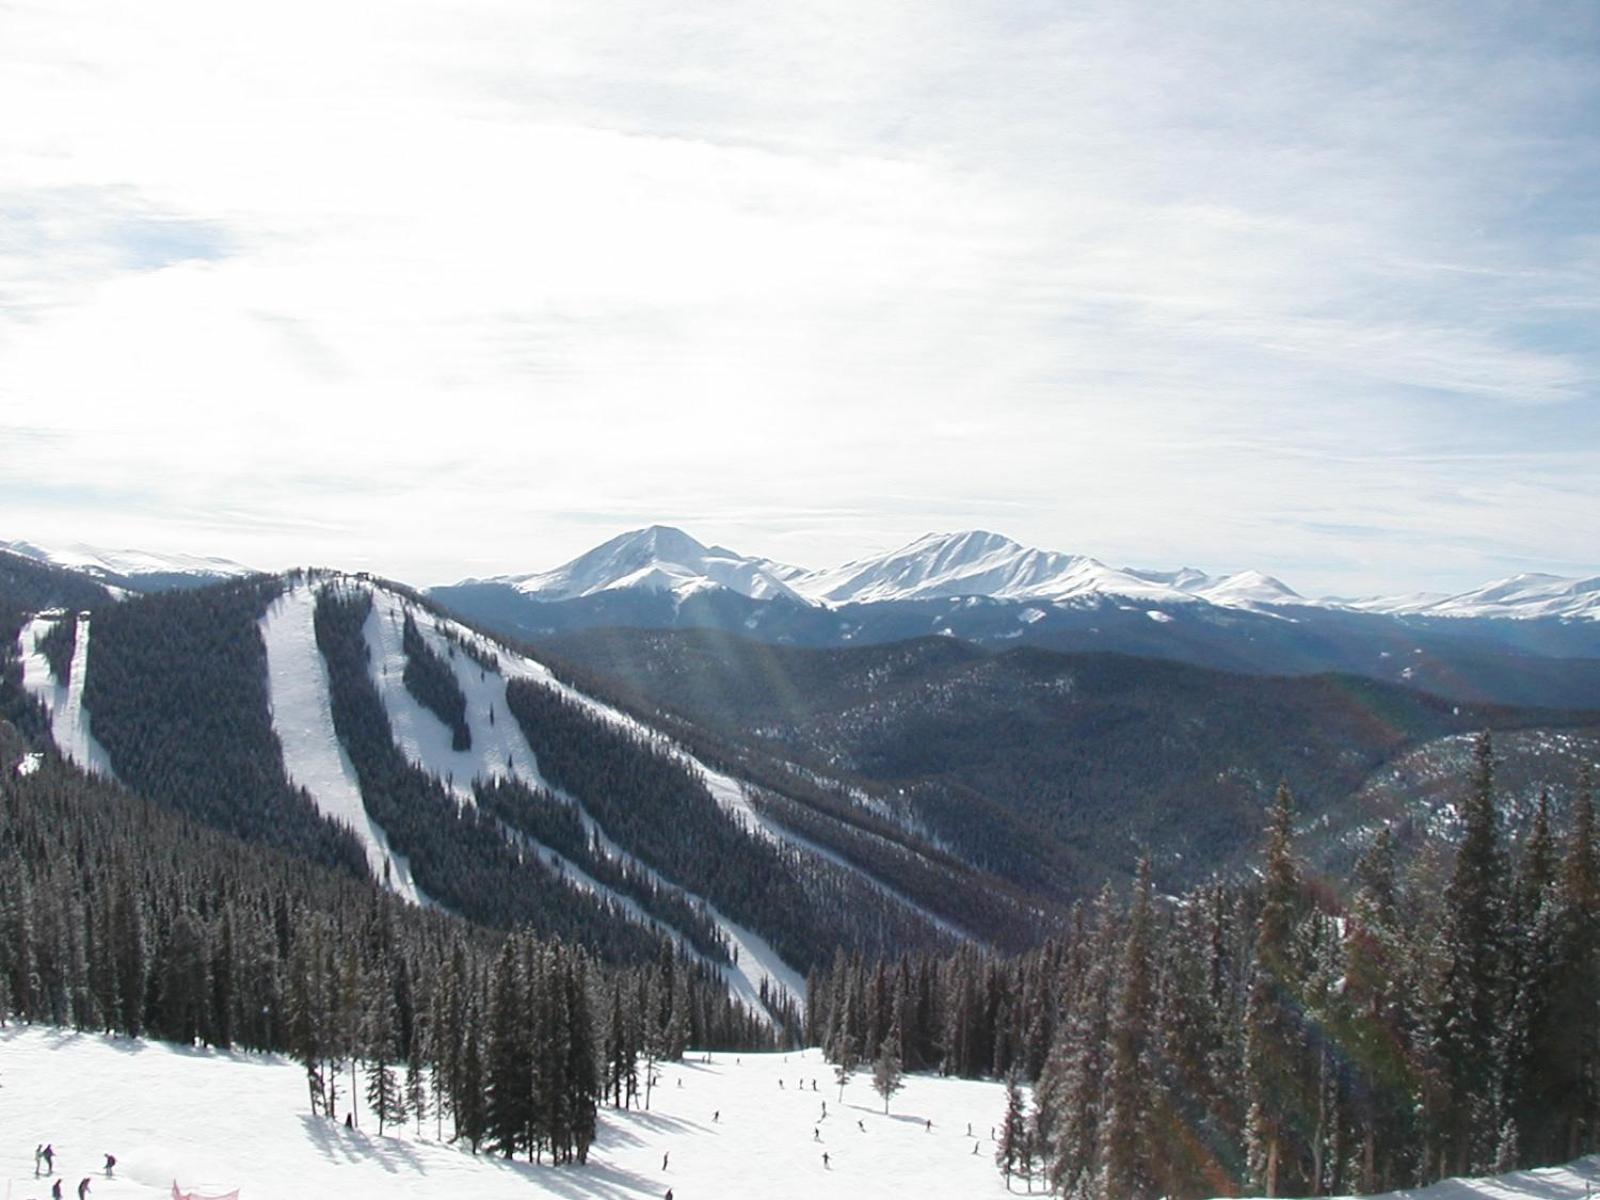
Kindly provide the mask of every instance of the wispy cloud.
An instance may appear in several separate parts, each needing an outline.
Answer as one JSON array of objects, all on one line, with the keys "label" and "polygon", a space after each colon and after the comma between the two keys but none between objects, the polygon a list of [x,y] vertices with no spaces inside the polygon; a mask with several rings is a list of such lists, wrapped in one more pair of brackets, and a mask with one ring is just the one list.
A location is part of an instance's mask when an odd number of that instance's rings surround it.
[{"label": "wispy cloud", "polygon": [[[1600,38],[1593,6],[1415,5],[808,3],[740,15],[721,5],[401,1],[378,23],[357,5],[290,0],[261,22],[212,4],[13,6],[0,52],[0,110],[31,115],[0,130],[0,412],[52,439],[7,456],[12,534],[141,541],[269,564],[307,558],[425,580],[549,565],[593,542],[607,521],[680,520],[704,538],[804,562],[833,562],[931,529],[988,523],[1022,539],[1134,563],[1271,568],[1307,591],[1454,586],[1529,557],[1596,568],[1600,251],[1587,201],[1600,189]],[[150,498],[135,519],[90,499],[133,489]]]}]

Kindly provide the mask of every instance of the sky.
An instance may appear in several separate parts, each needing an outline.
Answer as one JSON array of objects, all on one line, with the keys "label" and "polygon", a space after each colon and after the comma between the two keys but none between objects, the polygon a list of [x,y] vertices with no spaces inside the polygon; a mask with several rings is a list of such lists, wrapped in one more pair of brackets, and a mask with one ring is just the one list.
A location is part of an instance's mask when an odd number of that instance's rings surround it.
[{"label": "sky", "polygon": [[820,567],[892,548],[927,532],[977,528],[1122,565],[1269,570],[1306,594],[1455,590],[1521,571],[1600,573],[1600,6],[1580,3],[965,3],[847,0],[766,5],[569,0],[286,0],[270,5],[0,0],[0,113],[0,183],[0,538],[222,555],[265,569],[305,563],[376,571],[420,585],[551,567],[626,529],[662,522],[749,554]]}]

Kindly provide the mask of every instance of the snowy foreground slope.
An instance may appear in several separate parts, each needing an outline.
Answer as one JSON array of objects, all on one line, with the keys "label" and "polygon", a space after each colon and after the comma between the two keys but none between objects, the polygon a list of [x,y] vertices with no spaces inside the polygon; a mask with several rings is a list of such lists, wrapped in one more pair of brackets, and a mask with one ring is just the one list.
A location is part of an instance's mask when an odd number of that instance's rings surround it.
[{"label": "snowy foreground slope", "polygon": [[[371,1128],[352,1130],[308,1115],[302,1071],[293,1063],[273,1057],[178,1049],[171,1046],[39,1028],[0,1030],[0,1176],[7,1200],[44,1200],[51,1181],[33,1177],[32,1147],[49,1140],[69,1196],[86,1174],[97,1200],[168,1200],[174,1179],[186,1190],[214,1193],[240,1189],[240,1200],[404,1200],[409,1197],[563,1197],[569,1200],[643,1200],[673,1190],[675,1200],[748,1197],[763,1200],[828,1200],[834,1198],[948,1200],[1005,1195],[988,1134],[1003,1110],[1003,1089],[996,1084],[912,1076],[885,1116],[865,1074],[855,1075],[842,1102],[819,1052],[734,1056],[666,1065],[649,1113],[602,1110],[600,1134],[587,1166],[555,1169],[470,1153],[433,1140],[433,1122],[380,1137]],[[1559,1167],[1475,1180],[1454,1180],[1391,1196],[1427,1200],[1576,1200],[1600,1183],[1600,1157]],[[116,1178],[106,1179],[100,1169],[105,1152],[117,1155]]]},{"label": "snowy foreground slope", "polygon": [[[843,1104],[819,1053],[712,1055],[712,1060],[665,1065],[648,1113],[602,1110],[600,1134],[586,1167],[530,1166],[435,1143],[432,1122],[384,1137],[309,1116],[302,1069],[290,1061],[270,1057],[183,1050],[160,1044],[34,1028],[0,1030],[0,1178],[10,1200],[47,1197],[50,1181],[33,1179],[33,1147],[51,1141],[68,1194],[89,1174],[95,1200],[168,1200],[174,1179],[186,1190],[214,1193],[240,1189],[240,1200],[403,1200],[408,1197],[471,1197],[476,1200],[547,1195],[608,1200],[660,1197],[671,1187],[676,1200],[710,1197],[813,1200],[829,1197],[978,1197],[1004,1194],[987,1135],[1003,1109],[1003,1089],[996,1084],[915,1077],[894,1100],[889,1117],[862,1073],[847,1086]],[[117,1155],[116,1178],[107,1180],[100,1169],[106,1152]]]}]

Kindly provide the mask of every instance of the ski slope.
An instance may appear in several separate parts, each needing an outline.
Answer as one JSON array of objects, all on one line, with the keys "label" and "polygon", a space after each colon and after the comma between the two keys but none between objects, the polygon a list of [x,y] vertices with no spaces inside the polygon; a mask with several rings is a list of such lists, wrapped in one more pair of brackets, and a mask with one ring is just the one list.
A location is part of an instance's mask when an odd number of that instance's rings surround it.
[{"label": "ski slope", "polygon": [[[572,804],[591,838],[597,837],[609,856],[627,861],[665,887],[683,890],[614,843],[576,798],[567,795],[542,776],[534,754],[505,701],[508,678],[529,679],[560,690],[595,712],[604,707],[559,684],[545,666],[483,639],[465,627],[439,617],[389,589],[373,587],[373,604],[364,631],[371,657],[368,669],[387,711],[397,744],[407,759],[449,785],[463,803],[472,803],[472,780],[510,776],[531,787],[542,788]],[[406,659],[402,641],[406,613],[410,614],[427,646],[450,665],[465,698],[471,745],[468,750],[454,751],[450,728],[412,696],[402,682]],[[732,992],[755,1011],[763,1011],[759,992],[764,981],[801,1002],[805,982],[761,936],[722,915],[708,904],[707,909],[737,955],[733,965],[715,964],[728,979]],[[542,855],[560,860],[574,883],[608,894],[644,923],[650,921],[631,900],[593,880],[543,846]],[[486,668],[452,644],[452,639],[477,643],[496,656],[498,669]],[[608,710],[602,711],[608,720],[626,719]]]},{"label": "ski slope", "polygon": [[[568,1200],[659,1200],[670,1187],[676,1200],[979,1200],[1008,1194],[994,1165],[990,1132],[1003,1114],[1003,1088],[995,1083],[912,1075],[886,1114],[865,1073],[856,1073],[842,1098],[819,1052],[732,1055],[663,1066],[650,1112],[601,1110],[599,1136],[586,1166],[555,1168],[479,1155],[436,1141],[433,1120],[379,1137],[362,1110],[357,1130],[309,1116],[302,1068],[270,1056],[198,1050],[38,1027],[0,1029],[0,1182],[10,1200],[45,1200],[51,1180],[33,1176],[33,1146],[50,1141],[68,1195],[88,1175],[93,1200],[170,1200],[171,1183],[207,1194],[239,1189],[241,1200],[420,1200],[445,1196],[489,1200],[554,1196]],[[1561,1166],[1481,1179],[1458,1179],[1387,1196],[1381,1200],[1579,1200],[1600,1184],[1600,1157]],[[117,1155],[115,1178],[105,1179],[101,1167],[105,1152]]]},{"label": "ski slope", "polygon": [[89,714],[83,705],[84,682],[87,676],[90,624],[89,614],[79,614],[68,680],[65,684],[56,679],[47,658],[38,648],[39,641],[63,616],[59,613],[46,613],[32,617],[19,633],[18,647],[23,669],[23,685],[29,694],[43,703],[49,712],[52,738],[63,755],[84,770],[110,778],[115,778],[109,756],[91,733]]},{"label": "ski slope", "polygon": [[[624,859],[668,889],[683,891],[616,845],[573,797],[566,796],[541,776],[535,756],[505,702],[507,678],[529,678],[551,687],[561,687],[541,664],[512,653],[453,622],[445,621],[397,592],[364,581],[336,580],[333,585],[369,591],[373,605],[363,631],[369,654],[369,675],[385,708],[396,744],[408,760],[446,785],[462,805],[474,804],[472,781],[512,776],[531,787],[545,788],[573,805],[589,832],[613,858]],[[365,810],[355,771],[334,731],[326,665],[315,640],[314,618],[317,593],[325,581],[315,577],[292,584],[269,608],[259,624],[267,652],[271,716],[291,782],[306,789],[322,812],[352,829],[362,841],[375,876],[409,899],[427,903],[404,858],[392,850],[383,829]],[[465,698],[471,748],[455,751],[450,729],[411,695],[404,685],[403,627],[409,613],[427,645],[450,665]],[[803,1001],[804,981],[764,939],[706,906],[737,958],[734,964],[713,963],[728,981],[731,993],[759,1013],[762,984]],[[529,851],[553,866],[570,885],[602,894],[643,925],[664,926],[630,898],[607,888],[551,849],[518,835]],[[498,669],[484,667],[458,647],[460,642],[473,642],[498,659]],[[600,707],[569,689],[560,689],[592,708]]]},{"label": "ski slope", "polygon": [[[433,1120],[379,1137],[361,1105],[358,1130],[309,1115],[303,1069],[291,1061],[263,1056],[189,1049],[35,1027],[0,1030],[0,1191],[9,1186],[12,1200],[45,1200],[50,1180],[33,1177],[33,1147],[50,1141],[68,1195],[84,1175],[92,1176],[91,1200],[170,1200],[171,1183],[207,1194],[240,1189],[240,1200],[402,1200],[447,1197],[487,1200],[555,1196],[571,1200],[659,1200],[670,1186],[678,1199],[759,1197],[763,1200],[803,1200],[1003,1196],[987,1133],[1003,1112],[1003,1089],[997,1084],[913,1076],[893,1101],[889,1117],[862,1072],[846,1088],[843,1102],[820,1053],[713,1055],[712,1060],[663,1065],[650,1112],[601,1110],[599,1135],[586,1166],[553,1168],[480,1155],[436,1141]],[[107,1151],[117,1156],[116,1178],[107,1180],[100,1169]]]},{"label": "ski slope", "polygon": [[364,846],[373,877],[385,881],[398,894],[417,904],[426,900],[415,884],[406,858],[391,849],[385,832],[365,810],[355,770],[334,731],[326,665],[314,638],[315,589],[307,583],[299,583],[274,602],[258,624],[267,652],[271,722],[282,748],[284,766],[291,783],[306,790],[322,814],[351,829]]}]

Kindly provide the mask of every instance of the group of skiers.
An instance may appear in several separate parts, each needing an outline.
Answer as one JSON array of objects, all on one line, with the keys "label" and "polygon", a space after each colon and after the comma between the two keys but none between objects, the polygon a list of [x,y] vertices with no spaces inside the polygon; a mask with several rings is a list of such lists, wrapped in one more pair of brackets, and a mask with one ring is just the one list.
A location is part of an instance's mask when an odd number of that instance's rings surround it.
[{"label": "group of skiers", "polygon": [[[55,1152],[51,1143],[36,1145],[34,1174],[36,1179],[40,1174],[55,1175]],[[91,1177],[86,1175],[82,1179],[76,1189],[78,1200],[86,1200],[91,1190]],[[117,1159],[113,1154],[108,1153],[104,1154],[104,1173],[107,1178],[112,1178]],[[50,1194],[52,1200],[63,1200],[63,1179],[57,1178],[53,1182]]]}]

